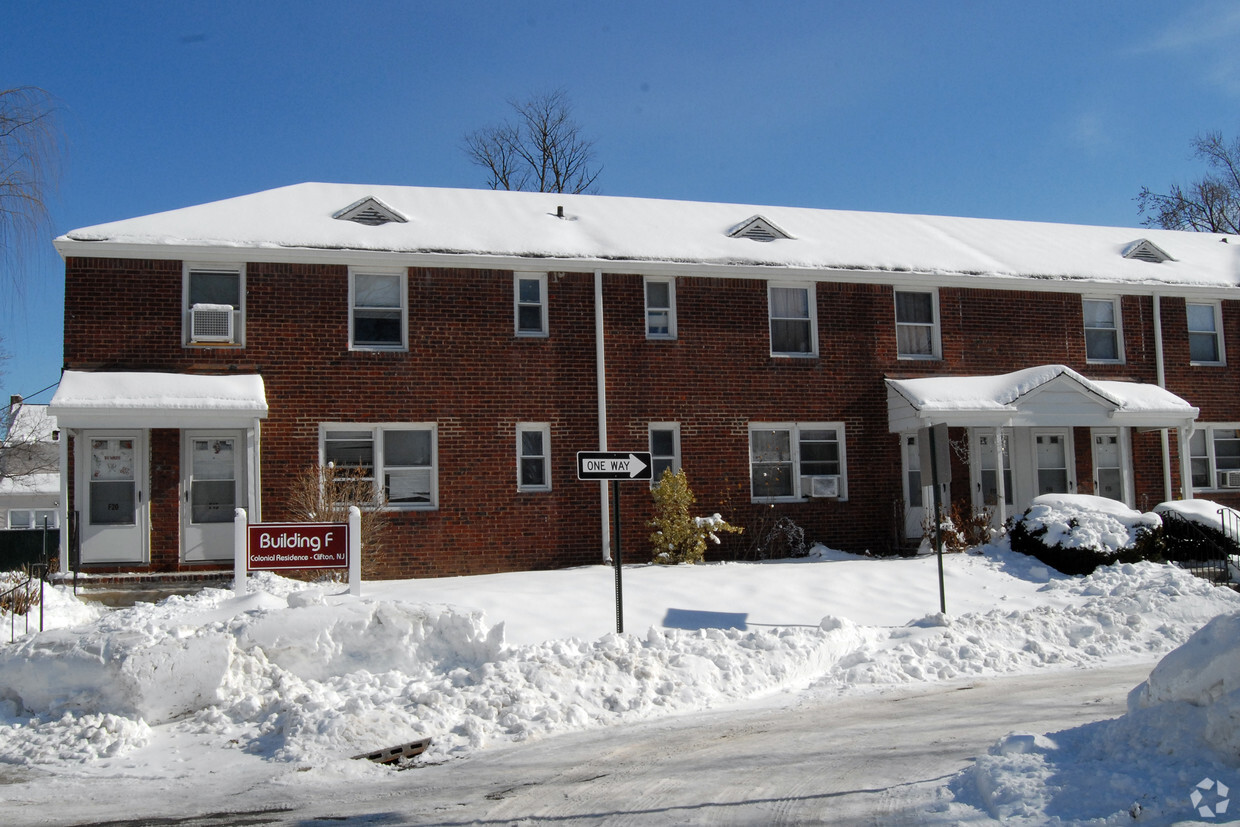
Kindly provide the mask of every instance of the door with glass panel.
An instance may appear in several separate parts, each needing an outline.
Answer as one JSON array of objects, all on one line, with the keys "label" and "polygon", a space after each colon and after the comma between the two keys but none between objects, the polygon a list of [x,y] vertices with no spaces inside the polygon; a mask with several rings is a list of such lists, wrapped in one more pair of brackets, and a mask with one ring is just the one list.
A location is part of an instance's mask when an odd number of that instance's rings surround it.
[{"label": "door with glass panel", "polygon": [[81,560],[84,564],[144,562],[147,552],[147,510],[145,485],[147,474],[146,441],[141,431],[100,432],[86,430],[77,440],[79,515]]},{"label": "door with glass panel", "polygon": [[1117,429],[1111,430],[1093,429],[1091,433],[1092,452],[1094,479],[1094,493],[1098,496],[1109,498],[1122,502],[1127,502],[1125,482],[1125,453],[1121,439],[1121,432]]},{"label": "door with glass panel", "polygon": [[1035,429],[1032,434],[1036,480],[1035,495],[1054,493],[1075,493],[1075,479],[1074,456],[1071,441],[1071,432],[1066,429]]},{"label": "door with glass panel", "polygon": [[905,517],[904,535],[906,539],[919,539],[923,536],[926,513],[924,501],[925,496],[922,477],[920,451],[916,433],[907,433],[900,436],[903,457]]},{"label": "door with glass panel", "polygon": [[199,561],[233,559],[235,508],[244,505],[244,433],[237,431],[187,431],[183,433],[182,556],[185,561]]},{"label": "door with glass panel", "polygon": [[[1015,505],[1015,494],[1012,470],[1012,440],[1011,429],[1004,429],[996,435],[995,429],[970,429],[970,467],[973,478],[973,505],[976,510],[987,509],[995,526],[1000,528],[1006,517],[1012,515]],[[1003,508],[999,509],[1000,469],[999,457],[1002,457],[1002,474]]]}]

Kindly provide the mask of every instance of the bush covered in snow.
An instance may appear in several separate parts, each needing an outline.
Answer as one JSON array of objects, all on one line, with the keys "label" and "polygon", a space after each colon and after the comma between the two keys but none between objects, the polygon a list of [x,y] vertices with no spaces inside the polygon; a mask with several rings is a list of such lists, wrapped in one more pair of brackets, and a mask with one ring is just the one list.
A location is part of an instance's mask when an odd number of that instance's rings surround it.
[{"label": "bush covered in snow", "polygon": [[1162,561],[1162,520],[1157,514],[1138,512],[1115,500],[1086,495],[1049,494],[1037,497],[1021,517],[1015,521],[1009,535],[1012,550],[1029,555],[1065,574],[1074,575],[1092,573],[1097,567],[1118,562]]}]

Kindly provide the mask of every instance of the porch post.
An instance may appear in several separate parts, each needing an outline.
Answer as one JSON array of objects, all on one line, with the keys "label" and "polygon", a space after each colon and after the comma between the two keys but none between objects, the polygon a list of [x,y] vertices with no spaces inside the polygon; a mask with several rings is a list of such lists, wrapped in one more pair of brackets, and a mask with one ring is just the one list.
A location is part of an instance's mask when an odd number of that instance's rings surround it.
[{"label": "porch post", "polygon": [[68,444],[73,433],[70,429],[62,428],[58,445],[60,477],[59,484],[60,493],[59,511],[60,527],[58,556],[59,560],[59,570],[62,575],[69,572],[69,546],[72,523],[69,508],[69,490],[71,482],[69,472],[69,449]]},{"label": "porch post", "polygon": [[[1192,490],[1191,459],[1189,453],[1187,428],[1182,427],[1176,427],[1177,442],[1180,464],[1182,499],[1189,500],[1193,499]],[[1166,474],[1171,475],[1169,466]],[[1170,485],[1167,492],[1170,493]]]},{"label": "porch post", "polygon": [[1003,436],[1003,426],[995,426],[996,477],[996,514],[999,526],[1006,525],[1006,491],[1004,473],[1004,461],[1006,455]]}]

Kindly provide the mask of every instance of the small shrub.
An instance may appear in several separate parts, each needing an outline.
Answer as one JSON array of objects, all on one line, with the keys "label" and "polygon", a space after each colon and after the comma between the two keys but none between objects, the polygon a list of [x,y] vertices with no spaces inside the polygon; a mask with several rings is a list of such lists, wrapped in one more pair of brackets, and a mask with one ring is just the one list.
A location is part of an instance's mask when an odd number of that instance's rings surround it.
[{"label": "small shrub", "polygon": [[782,559],[795,558],[808,556],[809,549],[804,530],[789,516],[776,514],[773,506],[761,510],[748,529],[751,538],[746,559],[755,560]]},{"label": "small shrub", "polygon": [[1066,575],[1088,575],[1098,567],[1118,563],[1131,563],[1143,561],[1161,562],[1163,558],[1163,529],[1161,525],[1141,524],[1130,527],[1128,542],[1120,546],[1085,543],[1074,539],[1076,535],[1095,536],[1099,533],[1086,523],[1098,519],[1105,519],[1105,515],[1092,515],[1081,511],[1065,520],[1066,533],[1057,527],[1059,539],[1052,543],[1046,543],[1051,528],[1050,521],[1046,519],[1046,507],[1035,503],[1010,527],[1009,536],[1012,551],[1027,554]]},{"label": "small shrub", "polygon": [[[994,534],[991,524],[993,512],[989,508],[975,509],[967,500],[957,500],[950,505],[946,513],[942,515],[941,534],[944,552],[962,552],[989,542]],[[932,507],[923,523],[923,543],[934,549],[936,539]]]},{"label": "small shrub", "polygon": [[349,507],[355,505],[361,510],[361,548],[363,577],[374,576],[389,524],[390,513],[382,507],[387,503],[365,468],[340,469],[329,463],[328,466],[309,466],[294,478],[290,487],[289,506],[296,518],[310,522],[347,523]]},{"label": "small shrub", "polygon": [[41,598],[37,578],[31,578],[29,571],[18,571],[0,572],[0,611],[10,614],[19,615],[25,615],[33,608],[38,606]]},{"label": "small shrub", "polygon": [[652,562],[660,564],[697,563],[704,561],[707,540],[719,544],[719,533],[741,533],[744,529],[728,524],[718,513],[708,517],[692,517],[690,508],[696,501],[683,470],[673,472],[668,468],[652,491],[656,513],[648,525],[654,529],[650,536],[652,548]]}]

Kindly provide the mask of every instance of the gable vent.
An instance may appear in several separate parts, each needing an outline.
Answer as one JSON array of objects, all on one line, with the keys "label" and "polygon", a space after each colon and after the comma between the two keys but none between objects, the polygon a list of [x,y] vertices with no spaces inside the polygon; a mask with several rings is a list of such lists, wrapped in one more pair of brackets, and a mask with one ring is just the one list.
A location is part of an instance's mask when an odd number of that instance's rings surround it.
[{"label": "gable vent", "polygon": [[377,226],[389,223],[404,223],[409,220],[400,213],[374,197],[366,197],[333,214],[333,218],[351,221],[368,226]]},{"label": "gable vent", "polygon": [[792,236],[770,221],[760,216],[754,216],[730,229],[727,234],[733,238],[745,238],[756,241],[769,242],[781,239],[791,239]]},{"label": "gable vent", "polygon": [[1174,260],[1170,255],[1147,239],[1139,239],[1126,246],[1122,254],[1124,258],[1140,260],[1151,263],[1162,263],[1169,260]]}]

